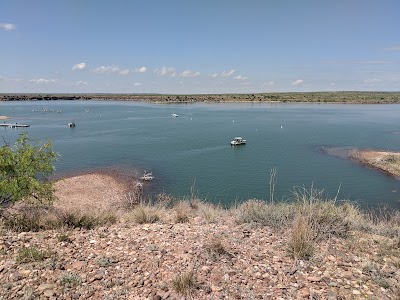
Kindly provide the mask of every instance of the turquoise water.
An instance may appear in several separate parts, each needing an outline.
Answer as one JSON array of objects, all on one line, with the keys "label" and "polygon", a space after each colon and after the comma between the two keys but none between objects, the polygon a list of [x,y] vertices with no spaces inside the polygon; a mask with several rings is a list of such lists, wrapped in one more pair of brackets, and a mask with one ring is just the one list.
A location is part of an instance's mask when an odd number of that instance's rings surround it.
[{"label": "turquoise water", "polygon": [[[368,168],[348,160],[326,154],[318,150],[320,146],[373,148],[395,150],[400,148],[400,105],[288,104],[271,104],[267,103],[237,104],[230,103],[162,105],[137,102],[109,101],[31,101],[25,102],[0,102],[0,114],[14,117],[13,122],[31,124],[26,130],[31,138],[38,139],[51,138],[54,142],[55,150],[62,155],[56,166],[58,174],[115,166],[120,167],[139,176],[145,170],[152,171],[156,178],[150,185],[154,192],[163,191],[178,196],[188,195],[193,184],[199,196],[213,202],[226,203],[254,198],[269,199],[269,180],[271,168],[277,167],[275,199],[289,198],[294,186],[323,189],[334,198],[340,186],[339,198],[353,200],[365,205],[374,206],[383,203],[400,208],[400,181],[374,169]],[[0,133],[5,141],[14,141],[22,129],[0,128]],[[247,146],[231,147],[230,142],[234,136],[241,136],[247,140]],[[76,122],[76,128],[68,128],[67,124],[72,121]],[[176,118],[170,116],[173,112],[180,115]],[[44,108],[55,110],[45,112]],[[55,113],[60,108],[63,113]]]}]

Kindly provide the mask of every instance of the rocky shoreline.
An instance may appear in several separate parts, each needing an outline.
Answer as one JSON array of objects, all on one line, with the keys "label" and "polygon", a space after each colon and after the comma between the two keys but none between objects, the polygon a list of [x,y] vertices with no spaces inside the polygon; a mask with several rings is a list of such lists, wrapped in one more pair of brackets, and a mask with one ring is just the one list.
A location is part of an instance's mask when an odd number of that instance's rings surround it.
[{"label": "rocky shoreline", "polygon": [[[189,199],[170,208],[165,207],[159,210],[160,218],[139,222],[142,216],[136,211],[120,214],[115,224],[105,225],[91,229],[62,227],[58,229],[35,232],[17,232],[2,228],[0,237],[0,299],[235,299],[399,299],[400,293],[400,239],[362,230],[354,230],[345,238],[331,236],[318,240],[316,253],[309,259],[294,258],[287,249],[294,229],[289,224],[269,226],[251,222],[238,222],[238,214],[242,214],[244,208],[227,210],[218,208],[194,199]],[[66,178],[56,184],[57,201],[55,205],[65,209],[87,210],[94,215],[98,209],[110,212],[123,211],[128,186],[110,174],[94,173]]]}]

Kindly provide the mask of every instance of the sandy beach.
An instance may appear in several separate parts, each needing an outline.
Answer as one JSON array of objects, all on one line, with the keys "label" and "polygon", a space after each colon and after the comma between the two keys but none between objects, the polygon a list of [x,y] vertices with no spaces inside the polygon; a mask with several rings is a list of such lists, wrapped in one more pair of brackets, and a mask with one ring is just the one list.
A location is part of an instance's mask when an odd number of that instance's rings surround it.
[{"label": "sandy beach", "polygon": [[100,171],[96,172],[71,176],[57,180],[55,184],[55,195],[57,199],[54,204],[57,208],[68,210],[91,211],[96,213],[107,212],[105,211],[116,213],[122,208],[125,197],[136,183],[135,179],[125,177],[116,171]]},{"label": "sandy beach", "polygon": [[4,116],[0,116],[0,120],[3,120],[10,119],[10,117]]}]

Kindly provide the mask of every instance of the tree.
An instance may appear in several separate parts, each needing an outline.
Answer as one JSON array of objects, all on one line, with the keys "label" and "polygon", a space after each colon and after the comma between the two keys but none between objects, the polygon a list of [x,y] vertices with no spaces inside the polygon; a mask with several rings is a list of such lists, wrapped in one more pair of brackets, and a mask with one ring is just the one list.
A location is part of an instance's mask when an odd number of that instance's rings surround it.
[{"label": "tree", "polygon": [[53,174],[55,169],[53,163],[57,160],[58,154],[53,151],[52,147],[52,143],[49,139],[42,145],[28,138],[26,133],[22,133],[13,146],[6,143],[0,147],[0,208],[6,205],[15,203],[22,200],[34,203],[41,203],[52,202],[54,199],[54,188],[52,182],[48,180],[48,176]]}]

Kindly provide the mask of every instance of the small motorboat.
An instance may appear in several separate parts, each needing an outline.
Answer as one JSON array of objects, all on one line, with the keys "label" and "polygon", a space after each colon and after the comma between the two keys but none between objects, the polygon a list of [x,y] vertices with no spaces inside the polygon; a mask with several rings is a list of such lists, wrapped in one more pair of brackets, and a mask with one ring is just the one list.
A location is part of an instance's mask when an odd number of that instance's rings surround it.
[{"label": "small motorboat", "polygon": [[145,171],[143,176],[139,178],[141,179],[140,180],[146,181],[150,181],[154,179],[154,177],[152,173],[153,172],[147,172]]},{"label": "small motorboat", "polygon": [[70,122],[69,124],[68,122],[68,126],[71,128],[75,127],[75,123],[74,122]]},{"label": "small motorboat", "polygon": [[236,137],[231,141],[231,145],[234,146],[246,144],[246,140],[245,140],[241,137]]},{"label": "small motorboat", "polygon": [[172,113],[171,116],[175,117],[179,117],[179,115],[175,113]]}]

